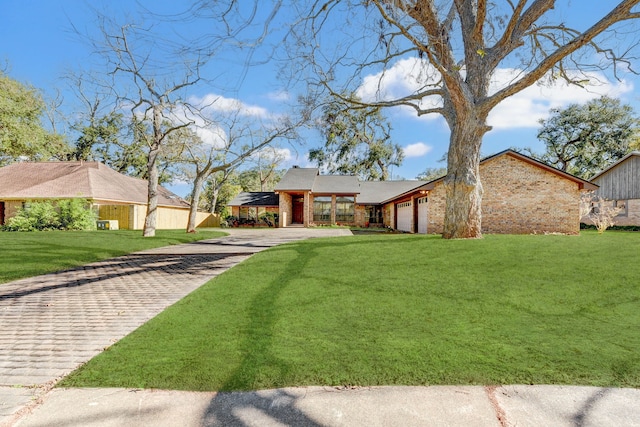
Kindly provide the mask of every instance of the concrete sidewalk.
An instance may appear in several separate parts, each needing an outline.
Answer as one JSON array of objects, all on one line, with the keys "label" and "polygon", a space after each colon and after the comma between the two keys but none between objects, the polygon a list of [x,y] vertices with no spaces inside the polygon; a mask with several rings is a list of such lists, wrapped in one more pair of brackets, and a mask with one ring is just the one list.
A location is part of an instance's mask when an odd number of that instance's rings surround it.
[{"label": "concrete sidewalk", "polygon": [[343,388],[318,387],[292,388],[241,393],[216,393],[121,389],[55,389],[44,398],[44,403],[14,425],[23,427],[63,426],[67,427],[166,426],[259,426],[263,427],[288,426],[466,426],[640,426],[640,390],[551,386],[463,387],[443,386],[439,387],[399,387]]}]

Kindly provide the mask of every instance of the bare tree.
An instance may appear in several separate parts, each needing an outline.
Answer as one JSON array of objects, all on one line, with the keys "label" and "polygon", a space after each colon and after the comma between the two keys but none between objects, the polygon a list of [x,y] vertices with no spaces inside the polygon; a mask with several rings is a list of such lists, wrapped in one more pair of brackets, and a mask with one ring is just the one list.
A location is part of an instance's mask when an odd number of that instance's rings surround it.
[{"label": "bare tree", "polygon": [[[189,97],[202,90],[211,91],[215,82],[224,88],[238,88],[257,48],[268,32],[269,24],[279,9],[280,2],[276,1],[269,8],[259,8],[258,1],[241,3],[234,0],[224,0],[213,2],[197,0],[187,10],[166,14],[155,14],[152,10],[142,9],[143,26],[129,22],[122,25],[100,13],[97,13],[101,37],[97,38],[89,36],[95,51],[105,61],[105,65],[112,80],[104,86],[115,95],[117,108],[130,110],[133,117],[149,127],[149,138],[144,139],[147,143],[148,206],[143,236],[155,236],[158,195],[158,163],[162,153],[162,149],[171,134],[194,124],[193,117],[198,115],[198,108],[189,102]],[[233,61],[244,69],[240,72],[226,73],[226,67],[219,67],[209,74],[214,76],[206,80],[201,76],[205,65],[218,57],[224,58],[233,51]],[[215,26],[209,25],[211,19],[215,20]]]},{"label": "bare tree", "polygon": [[[610,31],[625,30],[634,35],[633,20],[640,18],[640,12],[632,10],[640,0],[625,0],[611,6],[610,12],[583,30],[570,27],[551,12],[557,4],[555,0],[380,0],[352,1],[327,0],[311,2],[310,8],[304,11],[304,25],[293,30],[296,37],[296,47],[304,46],[299,67],[307,66],[311,76],[315,76],[316,89],[322,88],[339,97],[361,83],[363,77],[377,78],[377,93],[365,102],[352,104],[355,109],[368,105],[409,107],[419,115],[438,114],[443,116],[451,130],[445,184],[447,201],[443,238],[476,238],[481,236],[481,209],[482,187],[479,175],[480,148],[483,136],[491,129],[487,124],[487,116],[502,101],[545,78],[562,79],[571,84],[585,86],[593,76],[588,73],[612,65],[615,74],[631,69],[631,47],[637,39],[631,36],[632,45],[605,47],[604,33]],[[400,94],[385,91],[385,79],[392,67],[407,59],[415,60],[402,77],[412,84],[412,89]],[[495,75],[499,68],[513,70],[510,80],[496,87]]]},{"label": "bare tree", "polygon": [[624,206],[619,206],[614,201],[606,199],[597,195],[593,192],[585,192],[581,194],[581,204],[580,209],[581,219],[592,222],[600,235],[608,228],[615,225],[615,218],[624,210]]},{"label": "bare tree", "polygon": [[204,183],[211,175],[221,171],[229,171],[234,169],[252,156],[279,140],[294,140],[298,138],[297,129],[305,122],[306,118],[302,117],[295,121],[282,117],[264,122],[258,117],[246,114],[238,102],[238,108],[234,113],[229,112],[216,120],[207,119],[205,130],[210,137],[209,141],[204,142],[200,136],[195,132],[188,130],[191,134],[185,139],[184,152],[184,158],[189,167],[189,174],[193,182],[189,220],[187,226],[187,232],[195,232],[197,213],[197,209]]}]

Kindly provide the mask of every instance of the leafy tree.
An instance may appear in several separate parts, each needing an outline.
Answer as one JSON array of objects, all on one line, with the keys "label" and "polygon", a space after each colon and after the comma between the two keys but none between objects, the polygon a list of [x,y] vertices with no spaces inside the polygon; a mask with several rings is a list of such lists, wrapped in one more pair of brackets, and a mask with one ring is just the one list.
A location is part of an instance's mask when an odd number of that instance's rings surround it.
[{"label": "leafy tree", "polygon": [[41,119],[46,110],[46,106],[39,91],[34,88],[12,79],[0,71],[0,167],[17,159],[40,160],[59,159],[64,157],[68,148],[63,138],[59,135],[50,133],[42,127]]},{"label": "leafy tree", "polygon": [[[370,107],[350,108],[350,104],[337,99],[325,106],[322,117],[318,125],[325,139],[325,143],[323,147],[310,150],[308,159],[321,167],[326,167],[330,173],[357,175],[366,180],[389,180],[389,166],[400,166],[404,158],[404,154],[400,146],[391,142],[391,125],[383,116],[380,107]],[[359,103],[358,98],[352,95],[349,99]]]},{"label": "leafy tree", "polygon": [[236,173],[230,169],[225,170],[217,172],[211,175],[209,179],[206,183],[202,198],[205,203],[205,208],[210,212],[220,214],[223,219],[230,214],[227,208],[228,203],[244,189],[239,185],[235,184],[232,178]]},{"label": "leafy tree", "polygon": [[639,123],[631,106],[622,104],[619,99],[613,99],[605,96],[590,101],[583,105],[573,104],[563,109],[556,108],[551,110],[552,116],[545,120],[540,120],[541,127],[538,133],[538,138],[546,144],[546,152],[537,157],[541,160],[562,170],[586,179],[618,160],[630,151],[630,144],[637,133]]},{"label": "leafy tree", "polygon": [[444,167],[440,167],[434,168],[429,167],[424,171],[417,176],[416,179],[426,181],[430,181],[446,176],[448,170]]},{"label": "leafy tree", "polygon": [[104,163],[110,163],[112,154],[111,147],[119,145],[119,136],[124,128],[123,117],[122,113],[111,112],[101,117],[91,117],[88,123],[84,124],[79,123],[75,124],[74,128],[80,134],[75,143],[75,147],[69,157],[73,160],[84,160],[88,161],[100,159]]},{"label": "leafy tree", "polygon": [[[640,0],[612,1],[605,16],[579,29],[566,24],[561,14],[552,14],[557,0],[519,0],[495,2],[484,0],[328,0],[307,2],[311,6],[303,11],[303,23],[291,31],[299,64],[292,68],[298,76],[308,70],[311,88],[321,88],[357,106],[411,107],[418,115],[438,114],[444,117],[451,131],[445,182],[446,202],[443,238],[476,238],[481,236],[481,209],[482,187],[479,175],[480,148],[483,137],[491,128],[486,124],[489,113],[505,99],[546,78],[583,86],[589,84],[589,71],[600,70],[609,62],[615,72],[629,69],[630,63],[623,55],[633,56],[635,37],[627,44],[619,42],[622,38],[605,32],[635,32],[640,12],[633,10]],[[367,76],[367,86],[376,88],[365,101],[358,102],[340,94],[353,92],[361,83],[363,76]],[[496,79],[498,68],[513,73],[506,79]],[[403,82],[402,88],[385,84],[396,77]],[[402,61],[410,66],[391,70]],[[615,46],[607,47],[605,42],[615,42]]]}]

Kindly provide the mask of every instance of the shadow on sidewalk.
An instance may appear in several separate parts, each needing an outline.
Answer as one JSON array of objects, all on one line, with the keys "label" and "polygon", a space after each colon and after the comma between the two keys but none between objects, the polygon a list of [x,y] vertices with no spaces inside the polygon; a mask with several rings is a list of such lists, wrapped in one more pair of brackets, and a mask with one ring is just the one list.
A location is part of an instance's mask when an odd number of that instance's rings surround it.
[{"label": "shadow on sidewalk", "polygon": [[60,289],[80,287],[88,285],[98,285],[102,282],[115,278],[158,273],[181,275],[212,275],[211,271],[229,268],[229,264],[221,261],[233,257],[250,255],[242,252],[231,252],[222,254],[135,254],[114,258],[67,270],[26,279],[22,279],[4,284],[0,288],[0,302],[10,301],[35,294],[50,292]]}]

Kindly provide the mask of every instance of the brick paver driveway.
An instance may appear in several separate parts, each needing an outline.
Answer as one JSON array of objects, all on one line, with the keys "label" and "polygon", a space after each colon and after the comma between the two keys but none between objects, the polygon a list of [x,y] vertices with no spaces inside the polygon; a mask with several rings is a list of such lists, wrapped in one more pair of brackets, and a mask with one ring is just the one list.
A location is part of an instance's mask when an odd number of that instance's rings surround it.
[{"label": "brick paver driveway", "polygon": [[346,229],[313,230],[296,228],[282,229],[231,229],[228,237],[150,250],[103,261],[66,271],[16,281],[0,285],[0,421],[14,413],[38,391],[38,387],[46,388],[169,306],[222,272],[257,252],[280,243],[307,238],[352,234]]}]

